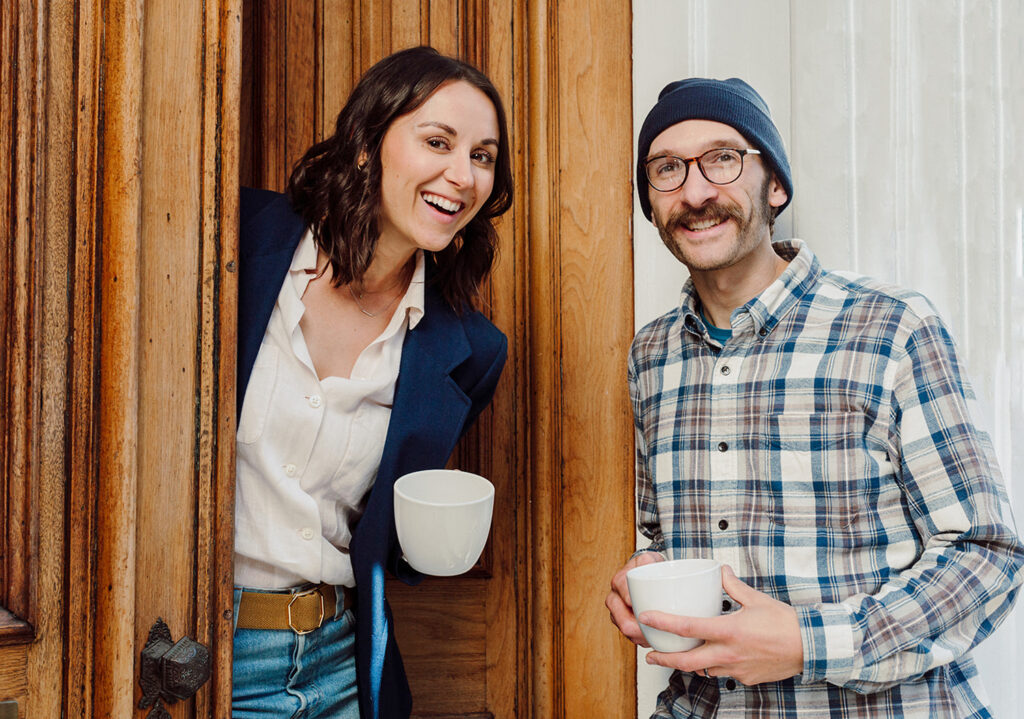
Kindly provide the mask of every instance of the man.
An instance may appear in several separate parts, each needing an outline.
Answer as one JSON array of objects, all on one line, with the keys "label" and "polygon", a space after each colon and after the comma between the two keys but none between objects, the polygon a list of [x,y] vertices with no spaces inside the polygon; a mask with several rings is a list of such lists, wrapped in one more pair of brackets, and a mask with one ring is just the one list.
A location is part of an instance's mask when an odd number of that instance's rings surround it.
[{"label": "man", "polygon": [[771,244],[772,222],[794,196],[786,150],[762,98],[742,80],[685,79],[665,87],[639,134],[637,177],[641,206],[674,256],[691,271],[678,306],[639,331],[630,350],[629,383],[636,427],[638,527],[652,541],[616,574],[606,603],[620,632],[646,647],[631,608],[625,576],[629,568],[666,558],[709,557],[723,561],[724,615],[704,620],[650,612],[641,616],[646,625],[706,641],[687,653],[648,653],[647,662],[677,669],[658,701],[654,717],[988,717],[991,713],[969,650],[992,632],[1010,610],[1022,579],[1024,558],[988,438],[969,419],[973,397],[945,326],[925,297],[871,280],[823,270],[809,247],[798,239]]}]

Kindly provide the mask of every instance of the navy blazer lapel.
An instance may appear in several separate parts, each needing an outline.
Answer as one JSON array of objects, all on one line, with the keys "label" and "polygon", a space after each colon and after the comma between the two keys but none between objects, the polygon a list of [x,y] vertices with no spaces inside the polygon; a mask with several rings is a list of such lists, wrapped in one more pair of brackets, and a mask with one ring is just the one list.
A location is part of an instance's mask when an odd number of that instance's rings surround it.
[{"label": "navy blazer lapel", "polygon": [[[460,319],[428,284],[424,316],[416,327],[408,332],[405,340],[390,421],[379,469],[362,518],[352,540],[353,562],[358,565],[367,554],[387,563],[387,558],[383,553],[390,544],[386,539],[393,534],[392,510],[394,481],[403,474],[426,468],[443,467],[457,442],[472,404],[470,399],[450,376],[451,371],[469,357],[471,348]],[[366,535],[379,532],[371,540]]]},{"label": "navy blazer lapel", "polygon": [[248,381],[274,306],[297,246],[306,228],[303,219],[292,210],[286,198],[275,193],[269,203],[253,212],[249,207],[256,202],[256,198],[271,196],[266,192],[243,191],[242,224],[240,228],[240,259],[238,313],[237,412],[240,413]]},{"label": "navy blazer lapel", "polygon": [[433,290],[425,293],[425,313],[417,327],[409,332],[404,347],[389,429],[378,477],[394,479],[409,471],[414,471],[426,462],[428,466],[443,466],[455,446],[471,405],[470,399],[450,376],[451,371],[469,357],[471,349],[463,327],[457,316]]},{"label": "navy blazer lapel", "polygon": [[[357,627],[357,663],[360,692],[366,703],[361,707],[365,718],[381,716],[381,703],[386,700],[401,703],[400,697],[382,697],[385,659],[389,655],[398,663],[397,647],[387,648],[393,641],[384,596],[384,572],[387,567],[404,575],[397,565],[398,545],[393,522],[393,484],[402,474],[427,468],[443,467],[460,435],[473,402],[450,376],[451,371],[469,357],[471,348],[461,321],[429,285],[425,294],[425,313],[419,324],[407,333],[390,421],[380,466],[363,515],[354,533],[350,547],[361,615]],[[407,694],[403,679],[401,695]],[[389,692],[399,691],[398,687],[391,686]]]}]

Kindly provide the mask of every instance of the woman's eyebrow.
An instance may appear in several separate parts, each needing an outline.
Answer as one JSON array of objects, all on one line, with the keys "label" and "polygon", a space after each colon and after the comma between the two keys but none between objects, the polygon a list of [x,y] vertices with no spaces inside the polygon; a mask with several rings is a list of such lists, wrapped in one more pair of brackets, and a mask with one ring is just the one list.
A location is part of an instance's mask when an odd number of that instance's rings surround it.
[{"label": "woman's eyebrow", "polygon": [[[447,124],[439,121],[425,121],[418,124],[417,127],[435,127],[453,136],[453,137],[458,136],[458,132],[454,128]],[[487,138],[480,141],[480,144],[496,146],[497,148],[499,144],[496,138]]]},{"label": "woman's eyebrow", "polygon": [[416,126],[421,127],[436,127],[452,135],[458,135],[457,131],[448,124],[438,121],[432,121],[428,120],[420,123]]}]

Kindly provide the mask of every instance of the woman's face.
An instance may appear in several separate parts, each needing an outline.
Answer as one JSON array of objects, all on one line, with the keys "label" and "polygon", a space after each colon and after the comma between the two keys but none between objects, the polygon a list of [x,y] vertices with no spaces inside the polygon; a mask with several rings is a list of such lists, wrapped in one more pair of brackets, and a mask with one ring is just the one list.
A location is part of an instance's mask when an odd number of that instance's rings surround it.
[{"label": "woman's face", "polygon": [[477,213],[489,197],[493,186],[499,134],[496,112],[492,103],[482,91],[462,80],[443,84],[415,110],[394,120],[384,136],[381,147],[382,165],[380,235],[376,251],[407,254],[418,248],[431,251],[443,250]]}]

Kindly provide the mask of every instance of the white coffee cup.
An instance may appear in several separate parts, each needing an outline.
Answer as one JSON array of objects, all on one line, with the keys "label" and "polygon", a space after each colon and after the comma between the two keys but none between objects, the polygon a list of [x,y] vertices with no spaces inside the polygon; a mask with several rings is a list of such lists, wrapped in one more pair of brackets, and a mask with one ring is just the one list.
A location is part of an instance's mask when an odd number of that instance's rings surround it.
[{"label": "white coffee cup", "polygon": [[465,572],[476,564],[488,537],[493,509],[494,487],[488,480],[475,474],[455,470],[435,469],[410,473],[399,478],[394,485],[395,522],[399,541],[406,559],[413,568],[422,573],[437,576],[454,576]]},{"label": "white coffee cup", "polygon": [[[712,617],[720,615],[722,606],[721,563],[711,559],[679,559],[652,563],[636,567],[627,572],[627,582],[634,613],[637,617],[645,611],[656,610],[679,616],[696,617]],[[673,633],[655,629],[640,623],[643,635],[652,648],[660,652],[680,652],[695,648],[704,642],[700,639],[683,637]]]}]

